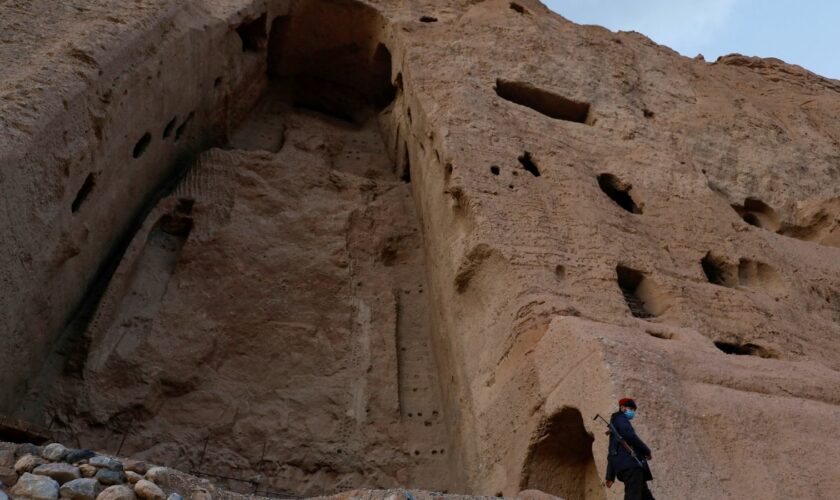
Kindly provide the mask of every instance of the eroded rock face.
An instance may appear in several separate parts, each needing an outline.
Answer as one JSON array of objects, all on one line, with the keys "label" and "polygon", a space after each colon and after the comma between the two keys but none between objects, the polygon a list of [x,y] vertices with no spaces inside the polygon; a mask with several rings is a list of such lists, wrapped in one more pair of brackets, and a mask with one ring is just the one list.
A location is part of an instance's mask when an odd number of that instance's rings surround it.
[{"label": "eroded rock face", "polygon": [[[729,56],[713,64],[684,58],[636,34],[575,26],[533,1],[373,2],[205,0],[178,7],[156,0],[140,6],[98,0],[99,10],[80,17],[71,12],[57,13],[49,33],[33,26],[5,62],[1,160],[6,166],[0,222],[9,234],[0,244],[2,352],[2,408],[45,425],[52,419],[91,449],[114,449],[156,463],[197,471],[242,492],[324,493],[355,487],[406,485],[491,494],[534,490],[567,498],[613,498],[599,483],[604,474],[606,437],[590,417],[611,412],[618,397],[630,394],[642,405],[637,427],[656,452],[654,493],[674,499],[699,490],[708,498],[830,497],[840,486],[834,467],[839,458],[840,414],[840,286],[837,144],[840,84],[774,60]],[[60,44],[64,52],[38,56],[72,63],[29,65],[35,46]],[[118,28],[106,29],[95,12],[110,12]],[[743,429],[764,429],[769,441]],[[94,45],[77,33],[97,35]]]}]

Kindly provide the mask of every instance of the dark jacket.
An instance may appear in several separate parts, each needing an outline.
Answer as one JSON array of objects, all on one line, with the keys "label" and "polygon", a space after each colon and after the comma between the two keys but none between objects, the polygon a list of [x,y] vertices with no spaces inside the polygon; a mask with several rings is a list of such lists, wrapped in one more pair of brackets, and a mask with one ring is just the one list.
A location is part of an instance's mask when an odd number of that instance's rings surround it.
[{"label": "dark jacket", "polygon": [[[641,467],[640,465],[620,443],[614,433],[611,433],[609,439],[608,458],[606,480],[610,481],[614,481],[617,474],[628,469]],[[651,455],[651,451],[648,447],[636,434],[628,418],[622,412],[615,412],[611,417],[611,422],[613,426],[624,439],[633,449],[640,460],[644,460],[645,456]]]}]

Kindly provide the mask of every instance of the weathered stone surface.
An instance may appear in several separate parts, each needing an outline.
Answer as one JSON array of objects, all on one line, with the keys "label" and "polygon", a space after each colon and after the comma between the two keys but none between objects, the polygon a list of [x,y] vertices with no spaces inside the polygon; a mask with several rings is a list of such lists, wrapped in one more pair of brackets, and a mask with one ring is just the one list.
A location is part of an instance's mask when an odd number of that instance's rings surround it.
[{"label": "weathered stone surface", "polygon": [[9,498],[5,491],[1,490],[0,491],[0,500],[9,500]]},{"label": "weathered stone surface", "polygon": [[84,460],[86,460],[96,456],[96,453],[90,450],[84,449],[72,449],[68,453],[63,459],[68,463],[74,464]]},{"label": "weathered stone surface", "polygon": [[21,497],[33,500],[54,500],[58,498],[59,494],[59,484],[52,479],[46,476],[36,475],[29,473],[24,473],[19,479],[15,486],[9,490],[13,497]]},{"label": "weathered stone surface", "polygon": [[79,466],[82,477],[89,478],[94,477],[98,470],[95,466],[88,464],[83,464]]},{"label": "weathered stone surface", "polygon": [[95,477],[101,484],[106,485],[116,485],[121,484],[126,482],[126,476],[123,471],[101,468],[96,472]]},{"label": "weathered stone surface", "polygon": [[14,468],[9,466],[0,466],[0,483],[10,486],[16,483],[18,475]]},{"label": "weathered stone surface", "polygon": [[101,488],[97,480],[90,478],[82,478],[70,481],[64,484],[60,488],[60,493],[61,497],[73,500],[91,500],[95,499]]},{"label": "weathered stone surface", "polygon": [[139,497],[146,500],[165,500],[166,496],[161,488],[149,480],[141,479],[134,486],[135,494]]},{"label": "weathered stone surface", "polygon": [[12,466],[16,463],[16,459],[15,450],[11,449],[2,449],[0,452],[0,466]]},{"label": "weathered stone surface", "polygon": [[116,485],[105,488],[96,498],[96,500],[135,500],[136,498],[133,488],[123,485]]},{"label": "weathered stone surface", "polygon": [[150,467],[145,474],[145,478],[157,484],[165,484],[168,479],[170,472],[168,468],[164,467]]},{"label": "weathered stone surface", "polygon": [[31,472],[37,467],[45,463],[46,463],[43,459],[39,457],[34,455],[29,454],[23,456],[19,458],[15,464],[14,469],[18,474],[22,474],[26,472]]},{"label": "weathered stone surface", "polygon": [[125,459],[121,462],[123,462],[124,470],[129,471],[135,472],[143,476],[149,469],[149,465],[144,461],[140,460],[129,459]]},{"label": "weathered stone surface", "polygon": [[89,464],[99,468],[104,468],[117,471],[122,471],[124,467],[121,461],[114,458],[102,455],[97,455],[88,459]]},{"label": "weathered stone surface", "polygon": [[182,496],[180,494],[176,493],[170,493],[172,494],[168,495],[166,500],[184,500]]},{"label": "weathered stone surface", "polygon": [[57,462],[40,465],[34,469],[31,473],[50,477],[60,484],[76,479],[80,478],[81,474],[78,468],[72,465],[65,463]]},{"label": "weathered stone surface", "polygon": [[52,443],[45,446],[42,451],[42,457],[50,461],[58,461],[63,459],[69,451],[68,449],[61,444],[57,443]]},{"label": "weathered stone surface", "polygon": [[563,500],[562,498],[552,495],[546,493],[539,490],[532,489],[520,491],[515,497],[522,500]]},{"label": "weathered stone surface", "polygon": [[[606,437],[591,415],[611,412],[619,396],[633,395],[641,405],[636,429],[655,445],[656,495],[672,499],[699,491],[707,498],[832,498],[837,495],[840,437],[840,292],[838,162],[840,84],[777,60],[731,55],[712,63],[686,58],[639,35],[574,25],[532,0],[422,1],[91,0],[80,9],[17,8],[1,16],[0,86],[1,241],[0,296],[0,369],[2,411],[45,403],[99,450],[116,448],[115,422],[125,422],[125,453],[166,464],[201,457],[203,468],[255,477],[268,460],[289,464],[259,485],[306,496],[364,484],[425,484],[430,488],[512,494],[526,487],[569,498],[604,499],[621,494],[602,486]],[[34,383],[78,304],[99,303],[73,366],[28,391],[40,400],[20,402],[24,383]],[[187,170],[180,161],[210,144],[229,146],[203,151],[170,196],[156,202],[155,193]],[[104,297],[86,295],[93,276],[103,277]],[[757,439],[744,429],[760,429],[774,440]]]},{"label": "weathered stone surface", "polygon": [[42,448],[31,443],[23,443],[19,444],[15,450],[16,457],[21,457],[27,455],[32,455],[40,457],[41,455]]}]

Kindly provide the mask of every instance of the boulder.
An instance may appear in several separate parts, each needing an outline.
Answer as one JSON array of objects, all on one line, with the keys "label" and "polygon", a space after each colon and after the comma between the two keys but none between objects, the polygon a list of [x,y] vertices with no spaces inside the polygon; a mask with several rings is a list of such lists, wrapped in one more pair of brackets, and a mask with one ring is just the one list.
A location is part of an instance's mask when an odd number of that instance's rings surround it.
[{"label": "boulder", "polygon": [[0,500],[9,500],[9,498],[7,494],[2,490],[0,490]]},{"label": "boulder", "polygon": [[190,496],[190,500],[212,500],[212,496],[207,489],[205,489],[200,487],[196,487],[191,490]]},{"label": "boulder", "polygon": [[96,500],[135,500],[136,496],[133,489],[127,486],[121,485],[114,485],[116,486],[111,486],[102,491],[96,498]]},{"label": "boulder", "polygon": [[75,450],[70,450],[64,458],[65,462],[73,464],[80,462],[80,461],[89,459],[97,455],[96,453],[90,450],[86,449],[73,449]]},{"label": "boulder", "polygon": [[44,447],[42,453],[42,457],[48,460],[53,461],[59,461],[63,459],[69,451],[66,447],[58,443],[51,443]]},{"label": "boulder", "polygon": [[19,458],[15,464],[14,469],[18,474],[22,474],[26,472],[32,472],[36,467],[46,463],[43,459],[37,456],[31,454],[27,454]]},{"label": "boulder", "polygon": [[21,457],[28,454],[39,456],[41,455],[41,448],[31,443],[26,443],[22,444],[19,444],[15,452],[16,457]]},{"label": "boulder", "polygon": [[90,478],[95,476],[95,475],[98,470],[95,466],[88,464],[83,464],[79,466],[79,468],[82,476],[86,478]]},{"label": "boulder", "polygon": [[167,498],[166,500],[184,500],[182,496],[180,494],[176,493],[171,493]]},{"label": "boulder", "polygon": [[80,478],[81,474],[78,468],[69,464],[61,462],[57,462],[40,465],[31,471],[33,474],[46,476],[50,477],[60,484]]},{"label": "boulder", "polygon": [[124,484],[126,481],[126,475],[122,471],[118,470],[114,470],[102,468],[97,471],[95,478],[102,484],[107,486],[114,485]]},{"label": "boulder", "polygon": [[161,488],[149,480],[141,479],[135,484],[134,489],[136,495],[145,500],[165,500],[166,496]]},{"label": "boulder", "polygon": [[0,469],[0,482],[8,486],[14,485],[17,481],[18,475],[13,467],[7,466],[2,466]]},{"label": "boulder", "polygon": [[17,482],[9,491],[13,497],[20,497],[32,500],[56,500],[59,495],[59,484],[50,477],[28,473],[24,473]]},{"label": "boulder", "polygon": [[135,472],[131,471],[126,471],[125,474],[127,479],[130,484],[135,484],[139,481],[143,479],[143,476]]},{"label": "boulder", "polygon": [[109,457],[101,455],[97,455],[88,459],[89,464],[99,468],[103,468],[118,471],[123,471],[124,468],[122,462],[116,459]]},{"label": "boulder", "polygon": [[96,479],[88,478],[82,478],[80,479],[75,479],[66,483],[60,487],[60,494],[62,498],[67,498],[71,500],[94,500],[96,497],[101,487]]},{"label": "boulder", "polygon": [[15,455],[15,451],[11,449],[2,449],[0,452],[0,467],[5,466],[14,466],[16,459]]},{"label": "boulder", "polygon": [[170,473],[167,467],[152,467],[145,473],[145,478],[157,484],[161,485],[165,485]]},{"label": "boulder", "polygon": [[132,471],[137,473],[143,475],[148,471],[149,467],[147,463],[140,460],[127,459],[123,461],[124,470],[128,471]]}]

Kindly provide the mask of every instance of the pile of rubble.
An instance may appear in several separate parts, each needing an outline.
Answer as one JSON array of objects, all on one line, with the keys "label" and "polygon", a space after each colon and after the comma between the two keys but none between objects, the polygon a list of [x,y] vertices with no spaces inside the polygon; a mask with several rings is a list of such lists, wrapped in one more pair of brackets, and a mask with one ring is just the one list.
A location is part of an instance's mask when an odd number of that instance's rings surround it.
[{"label": "pile of rubble", "polygon": [[205,500],[212,497],[210,484],[194,484],[202,481],[164,467],[156,467],[139,460],[119,459],[84,449],[69,449],[59,443],[52,443],[42,447],[29,444],[0,443],[0,500],[14,499],[53,500],[60,498],[81,500],[183,500],[183,493],[196,500]]}]

